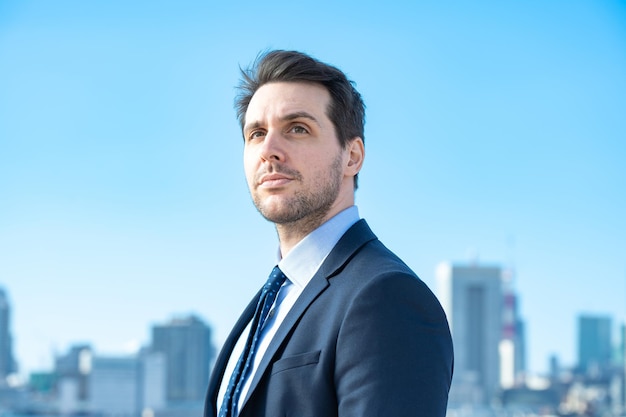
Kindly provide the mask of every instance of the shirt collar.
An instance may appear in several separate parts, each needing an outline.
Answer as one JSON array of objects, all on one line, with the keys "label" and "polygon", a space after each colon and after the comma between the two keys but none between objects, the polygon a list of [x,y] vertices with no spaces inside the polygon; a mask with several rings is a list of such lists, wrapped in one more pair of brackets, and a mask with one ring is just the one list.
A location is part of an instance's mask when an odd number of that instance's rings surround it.
[{"label": "shirt collar", "polygon": [[278,266],[293,284],[303,289],[316,273],[324,260],[339,240],[351,226],[359,220],[358,208],[355,205],[345,209],[327,221],[312,232],[291,249],[287,256],[280,260]]}]

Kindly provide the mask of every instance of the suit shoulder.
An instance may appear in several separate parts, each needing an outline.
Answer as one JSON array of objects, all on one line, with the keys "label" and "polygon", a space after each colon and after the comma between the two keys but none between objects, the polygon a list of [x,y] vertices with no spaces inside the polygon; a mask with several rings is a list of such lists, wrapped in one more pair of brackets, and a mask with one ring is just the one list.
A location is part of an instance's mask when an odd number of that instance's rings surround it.
[{"label": "suit shoulder", "polygon": [[418,278],[415,272],[401,259],[393,252],[389,249],[379,240],[375,239],[368,242],[357,251],[349,264],[353,267],[366,269],[371,272],[386,273],[393,272],[410,275],[416,278]]}]

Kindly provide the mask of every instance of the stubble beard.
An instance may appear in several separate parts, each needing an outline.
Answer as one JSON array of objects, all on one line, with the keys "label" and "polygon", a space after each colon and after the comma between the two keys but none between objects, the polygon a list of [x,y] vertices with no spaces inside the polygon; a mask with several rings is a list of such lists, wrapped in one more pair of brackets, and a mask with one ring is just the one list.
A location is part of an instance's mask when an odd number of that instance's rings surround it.
[{"label": "stubble beard", "polygon": [[[317,178],[314,184],[311,188],[297,191],[294,195],[278,207],[271,208],[266,206],[257,193],[253,194],[253,201],[260,214],[267,220],[275,224],[277,228],[288,230],[292,233],[306,235],[317,228],[326,220],[326,216],[337,199],[340,190],[342,178],[342,155],[338,154],[329,168],[328,174]],[[299,172],[285,168],[276,167],[274,171],[290,175],[296,181],[302,181],[302,176]]]}]

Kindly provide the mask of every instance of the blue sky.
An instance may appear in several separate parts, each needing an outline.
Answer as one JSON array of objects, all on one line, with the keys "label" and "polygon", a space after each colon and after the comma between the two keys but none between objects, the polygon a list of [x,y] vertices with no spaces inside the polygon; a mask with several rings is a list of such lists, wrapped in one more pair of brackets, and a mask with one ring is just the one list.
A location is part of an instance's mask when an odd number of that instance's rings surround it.
[{"label": "blue sky", "polygon": [[356,199],[361,213],[386,245],[399,254],[435,290],[435,267],[441,262],[496,264],[515,268],[515,284],[526,324],[530,370],[545,371],[549,354],[558,354],[565,366],[576,360],[576,317],[581,313],[612,315],[616,327],[626,319],[626,8],[620,1],[434,2],[235,2],[231,5],[198,1],[45,2],[6,0],[0,3],[0,284],[8,291],[12,305],[16,354],[23,372],[50,368],[54,352],[62,353],[73,343],[88,341],[102,354],[127,352],[149,341],[149,326],[177,315],[198,314],[215,328],[215,344],[220,345],[240,312],[274,264],[277,244],[273,226],[260,218],[250,201],[242,170],[242,142],[232,106],[239,66],[246,66],[262,49],[300,49],[343,69],[356,83],[367,104],[366,159]]}]

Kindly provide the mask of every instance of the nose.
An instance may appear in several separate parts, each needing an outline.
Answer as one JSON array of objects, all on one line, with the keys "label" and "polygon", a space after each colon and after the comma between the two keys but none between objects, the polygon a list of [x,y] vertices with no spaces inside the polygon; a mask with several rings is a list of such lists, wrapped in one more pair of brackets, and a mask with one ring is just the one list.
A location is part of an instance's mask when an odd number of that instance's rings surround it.
[{"label": "nose", "polygon": [[270,162],[275,161],[281,162],[284,161],[285,155],[285,146],[284,139],[282,135],[279,131],[273,130],[268,130],[261,145],[260,153],[260,157],[262,160]]}]

